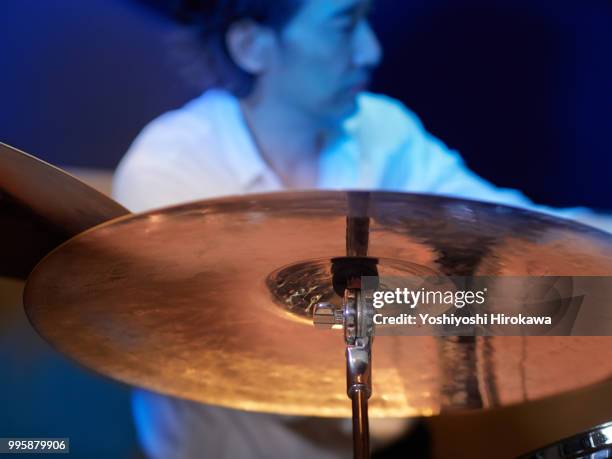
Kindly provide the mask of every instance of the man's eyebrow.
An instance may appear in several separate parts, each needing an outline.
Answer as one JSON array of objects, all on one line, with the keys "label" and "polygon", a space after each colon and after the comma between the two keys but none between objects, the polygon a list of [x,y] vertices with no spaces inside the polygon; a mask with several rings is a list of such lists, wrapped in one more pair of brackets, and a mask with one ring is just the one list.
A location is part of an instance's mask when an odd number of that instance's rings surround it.
[{"label": "man's eyebrow", "polygon": [[332,19],[343,17],[354,17],[361,13],[367,13],[371,8],[371,1],[366,1],[358,0],[334,12],[331,16]]}]

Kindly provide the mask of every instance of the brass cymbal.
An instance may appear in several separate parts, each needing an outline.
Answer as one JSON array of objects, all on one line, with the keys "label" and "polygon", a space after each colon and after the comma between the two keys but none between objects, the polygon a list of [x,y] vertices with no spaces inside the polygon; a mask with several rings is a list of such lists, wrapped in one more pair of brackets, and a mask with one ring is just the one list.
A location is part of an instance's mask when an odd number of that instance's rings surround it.
[{"label": "brass cymbal", "polygon": [[[113,220],[75,237],[45,258],[32,272],[25,289],[25,305],[31,321],[40,334],[61,351],[85,365],[115,379],[160,392],[207,403],[250,410],[314,416],[350,416],[347,400],[343,338],[337,331],[316,329],[295,311],[334,295],[330,285],[330,259],[346,254],[348,200],[358,193],[329,191],[262,194],[197,202]],[[369,200],[363,214],[370,218],[368,256],[379,258],[379,274],[536,275],[609,275],[612,271],[612,238],[607,234],[573,222],[508,207],[442,197],[396,193],[375,192],[363,194]],[[612,374],[612,340],[606,337],[424,337],[378,336],[373,347],[373,394],[370,406],[371,417],[431,415],[451,410],[488,408],[531,400],[575,389],[609,378]]]},{"label": "brass cymbal", "polygon": [[25,279],[36,263],[45,255],[61,243],[73,236],[104,221],[129,213],[125,208],[62,170],[10,146],[0,143],[0,275]]}]

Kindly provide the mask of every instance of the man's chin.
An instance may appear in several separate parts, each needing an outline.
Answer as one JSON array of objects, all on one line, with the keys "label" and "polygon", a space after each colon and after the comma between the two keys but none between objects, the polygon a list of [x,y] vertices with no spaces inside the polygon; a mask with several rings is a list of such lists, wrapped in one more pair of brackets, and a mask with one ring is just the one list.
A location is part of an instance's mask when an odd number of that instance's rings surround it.
[{"label": "man's chin", "polygon": [[327,122],[328,125],[340,125],[344,122],[349,118],[356,114],[358,110],[357,94],[354,98],[348,99],[341,104],[338,104],[328,111]]}]

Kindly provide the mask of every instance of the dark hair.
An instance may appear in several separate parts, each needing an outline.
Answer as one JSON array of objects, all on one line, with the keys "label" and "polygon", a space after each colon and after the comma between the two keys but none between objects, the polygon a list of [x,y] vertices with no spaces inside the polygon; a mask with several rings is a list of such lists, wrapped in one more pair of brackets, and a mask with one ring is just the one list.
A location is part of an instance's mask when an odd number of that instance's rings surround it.
[{"label": "dark hair", "polygon": [[226,35],[231,25],[236,22],[245,19],[249,19],[278,30],[282,29],[290,20],[297,11],[302,0],[182,0],[179,7],[175,11],[175,15],[178,20],[187,26],[197,39],[199,49],[196,56],[191,55],[189,59],[196,59],[200,62],[187,64],[191,69],[192,77],[194,68],[200,68],[195,72],[205,88],[220,87],[228,90],[238,97],[245,97],[251,92],[254,82],[254,76],[240,68],[232,59],[227,49],[226,42]]}]

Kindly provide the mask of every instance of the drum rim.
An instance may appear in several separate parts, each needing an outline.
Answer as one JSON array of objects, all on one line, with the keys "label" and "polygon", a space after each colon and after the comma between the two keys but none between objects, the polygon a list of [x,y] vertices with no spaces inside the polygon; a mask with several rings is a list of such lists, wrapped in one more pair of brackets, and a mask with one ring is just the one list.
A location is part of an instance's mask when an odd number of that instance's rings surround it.
[{"label": "drum rim", "polygon": [[[593,427],[578,434],[564,438],[558,441],[532,451],[519,457],[518,459],[579,459],[581,455],[608,449],[612,449],[612,421],[610,421]],[[607,428],[609,431],[604,433]]]}]

